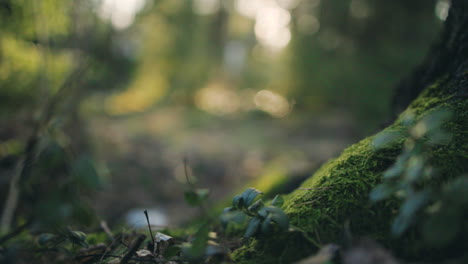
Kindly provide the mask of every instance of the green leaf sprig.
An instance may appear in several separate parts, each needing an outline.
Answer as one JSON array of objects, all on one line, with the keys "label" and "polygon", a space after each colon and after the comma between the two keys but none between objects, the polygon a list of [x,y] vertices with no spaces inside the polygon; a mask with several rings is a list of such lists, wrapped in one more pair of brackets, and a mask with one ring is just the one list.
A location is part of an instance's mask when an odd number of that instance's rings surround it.
[{"label": "green leaf sprig", "polygon": [[222,217],[222,221],[225,226],[230,222],[237,222],[247,218],[248,222],[246,230],[244,234],[244,238],[249,238],[259,233],[268,233],[276,229],[282,231],[287,231],[289,228],[289,220],[287,216],[281,208],[284,202],[283,198],[277,194],[267,207],[262,199],[255,200],[262,192],[253,188],[249,188],[239,195],[238,195],[233,198],[232,207],[225,208]]}]

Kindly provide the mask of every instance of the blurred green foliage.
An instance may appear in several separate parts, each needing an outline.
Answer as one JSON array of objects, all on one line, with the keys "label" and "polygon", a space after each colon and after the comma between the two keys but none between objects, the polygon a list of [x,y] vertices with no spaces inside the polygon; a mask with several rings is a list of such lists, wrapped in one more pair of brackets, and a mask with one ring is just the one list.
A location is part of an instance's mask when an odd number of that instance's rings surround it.
[{"label": "blurred green foliage", "polygon": [[[392,91],[392,85],[420,61],[441,25],[434,13],[435,1],[394,1],[383,3],[365,0],[335,1],[242,1],[176,1],[155,1],[138,16],[133,30],[124,31],[120,40],[124,46],[134,46],[134,55],[139,64],[130,84],[125,90],[108,97],[104,110],[113,115],[118,115],[146,111],[155,106],[161,107],[178,105],[198,108],[214,115],[234,116],[257,109],[276,117],[292,116],[311,116],[337,110],[350,111],[360,123],[361,130],[367,131],[379,125],[389,114]],[[275,23],[268,24],[273,28],[261,30],[263,16],[271,20],[285,20],[286,40],[276,39],[278,43],[273,43],[276,30],[284,30],[280,25],[275,29]],[[272,36],[269,43],[263,39],[268,32]],[[284,99],[285,110],[279,110]],[[275,10],[270,14],[268,8]],[[265,94],[262,89],[272,93]]]},{"label": "blurred green foliage", "polygon": [[[110,48],[115,31],[97,16],[93,9],[98,4],[93,1],[70,2],[53,0],[35,1],[0,1],[0,140],[1,144],[0,153],[2,184],[0,188],[2,203],[2,235],[21,225],[17,223],[28,222],[27,226],[36,232],[67,224],[83,224],[90,225],[95,223],[96,217],[86,197],[102,187],[102,179],[98,168],[89,149],[79,113],[80,104],[92,91],[105,90],[109,86],[116,86],[127,78],[132,69],[133,61]],[[12,216],[8,216],[7,210],[13,212]]]},{"label": "blurred green foliage", "polygon": [[466,175],[448,175],[449,179],[444,179],[438,172],[438,168],[432,166],[427,153],[441,145],[449,144],[451,135],[444,131],[443,127],[450,119],[450,111],[443,109],[436,109],[417,122],[410,113],[403,120],[404,127],[399,131],[381,133],[374,140],[374,146],[378,149],[392,143],[403,140],[403,150],[394,163],[383,175],[383,182],[375,187],[370,194],[370,199],[374,201],[381,201],[396,197],[402,201],[398,214],[393,223],[392,230],[395,235],[399,236],[416,229],[422,233],[425,245],[440,247],[452,245],[466,239],[466,227],[462,220],[466,218],[466,208],[468,200],[465,194],[468,186]]}]

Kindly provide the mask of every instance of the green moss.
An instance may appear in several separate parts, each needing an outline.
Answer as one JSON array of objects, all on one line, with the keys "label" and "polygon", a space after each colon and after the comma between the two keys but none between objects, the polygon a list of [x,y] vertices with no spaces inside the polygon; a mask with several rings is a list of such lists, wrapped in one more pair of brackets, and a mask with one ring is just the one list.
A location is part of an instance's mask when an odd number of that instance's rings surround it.
[{"label": "green moss", "polygon": [[368,138],[345,150],[340,157],[327,163],[312,177],[303,184],[302,189],[298,189],[288,197],[286,211],[291,218],[292,223],[306,230],[317,232],[321,240],[332,241],[337,239],[336,233],[343,228],[343,223],[348,219],[356,219],[351,222],[356,232],[362,229],[367,230],[371,229],[377,231],[381,227],[378,221],[371,221],[367,216],[375,218],[374,208],[368,203],[368,194],[373,186],[379,182],[382,169],[388,168],[392,163],[398,151],[374,152],[370,143],[373,138]]},{"label": "green moss", "polygon": [[[306,235],[323,244],[334,242],[339,244],[343,236],[345,223],[349,223],[351,233],[356,236],[369,236],[400,252],[404,255],[418,254],[418,252],[409,252],[417,247],[407,247],[413,238],[413,233],[402,240],[397,241],[390,235],[390,226],[398,205],[396,199],[375,204],[370,203],[368,196],[371,189],[381,181],[382,174],[394,161],[401,151],[403,139],[393,143],[382,149],[376,150],[371,143],[375,136],[371,136],[348,148],[338,157],[325,164],[299,188],[286,197],[285,211],[290,218],[291,224],[300,228]],[[428,153],[432,165],[440,170],[441,180],[460,175],[468,170],[468,139],[467,135],[468,127],[468,114],[466,98],[446,94],[450,89],[440,89],[442,84],[438,83],[426,89],[409,107],[394,124],[384,130],[386,132],[399,129],[403,120],[403,116],[409,112],[413,112],[418,120],[433,110],[440,107],[448,108],[453,114],[452,119],[445,124],[445,130],[451,133],[452,139],[450,143],[446,145],[435,147]],[[252,241],[233,253],[234,260],[239,263],[289,263],[311,254],[318,249],[305,236],[297,232],[292,232],[278,236],[264,237]],[[453,84],[445,82],[444,87],[449,87]]]}]

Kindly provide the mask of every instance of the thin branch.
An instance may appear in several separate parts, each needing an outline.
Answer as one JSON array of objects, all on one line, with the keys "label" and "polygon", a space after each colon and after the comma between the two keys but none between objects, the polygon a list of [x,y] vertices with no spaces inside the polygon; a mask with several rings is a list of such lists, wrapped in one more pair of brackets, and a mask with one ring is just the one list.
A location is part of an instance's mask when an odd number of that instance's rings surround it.
[{"label": "thin branch", "polygon": [[106,222],[107,221],[102,220],[100,223],[100,226],[109,237],[110,239],[114,240],[114,237]]},{"label": "thin branch", "polygon": [[[94,254],[80,255],[76,256],[75,259],[79,259],[83,258],[94,257],[104,256],[104,252],[103,254]],[[107,254],[106,257],[118,258],[122,258],[123,257],[115,255]],[[101,258],[100,262],[102,260]]]},{"label": "thin branch", "polygon": [[317,229],[315,227],[314,232],[317,238],[317,240],[319,244],[323,245],[322,241],[321,240]]},{"label": "thin branch", "polygon": [[300,203],[294,204],[296,206],[300,206],[313,203],[319,200],[319,198],[309,201]]},{"label": "thin branch", "polygon": [[0,245],[3,244],[10,239],[20,234],[31,222],[29,219],[27,222],[17,227],[12,231],[9,233],[5,235],[0,238]]},{"label": "thin branch", "polygon": [[[86,255],[80,255],[74,258],[79,261],[81,259],[92,257],[98,257],[102,255],[103,254],[90,254]],[[154,261],[150,259],[146,259],[138,257],[132,257],[127,260],[132,260],[140,262],[154,262]],[[111,255],[107,254],[106,257],[115,258],[124,258],[121,256],[115,255]]]},{"label": "thin branch", "polygon": [[183,160],[184,167],[184,171],[187,183],[189,186],[193,186],[193,185],[190,180],[189,178],[188,171],[188,161],[187,157],[184,157]]},{"label": "thin branch", "polygon": [[124,264],[128,263],[128,262],[140,246],[146,237],[145,235],[139,235],[135,241],[132,244],[128,251],[121,260],[120,263],[120,264]]},{"label": "thin branch", "polygon": [[157,247],[157,253],[159,256],[159,249],[156,244],[155,241],[155,239],[152,232],[149,219],[148,214],[146,209],[144,212],[144,213],[146,217],[147,222],[149,231],[150,233],[153,244],[153,247]]},{"label": "thin branch", "polygon": [[112,248],[116,242],[116,241],[120,241],[121,239],[121,237],[119,236],[115,238],[114,238],[111,243],[106,249],[104,253],[102,255],[99,261],[102,261],[107,254]]},{"label": "thin branch", "polygon": [[334,186],[322,186],[324,187],[320,187],[304,188],[298,188],[301,190],[320,190],[329,189],[333,187]]},{"label": "thin branch", "polygon": [[51,99],[44,109],[40,120],[35,123],[33,127],[33,131],[27,142],[23,156],[18,162],[15,172],[10,182],[9,190],[0,222],[0,233],[8,232],[10,228],[20,197],[20,191],[19,184],[21,180],[23,181],[29,177],[33,165],[38,155],[38,150],[40,134],[42,130],[50,121],[54,113],[56,112],[58,104],[63,95],[77,85],[88,68],[88,64],[82,65],[68,77],[59,89],[59,90]]}]

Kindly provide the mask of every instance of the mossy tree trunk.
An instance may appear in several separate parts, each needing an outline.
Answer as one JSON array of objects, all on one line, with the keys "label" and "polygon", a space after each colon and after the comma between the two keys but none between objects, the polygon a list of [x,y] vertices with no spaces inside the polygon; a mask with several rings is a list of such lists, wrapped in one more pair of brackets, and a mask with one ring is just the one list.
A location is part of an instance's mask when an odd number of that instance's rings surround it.
[{"label": "mossy tree trunk", "polygon": [[[444,27],[439,38],[422,64],[414,69],[412,73],[401,81],[397,86],[393,102],[394,112],[397,114],[406,109],[411,102],[427,87],[443,77],[448,76],[451,78],[461,74],[465,74],[467,68],[468,48],[468,22],[467,1],[454,0]],[[466,91],[466,86],[461,85],[453,88],[460,89]]]},{"label": "mossy tree trunk", "polygon": [[[372,145],[374,135],[348,148],[338,157],[325,164],[296,190],[286,197],[285,211],[288,215],[292,224],[305,232],[291,232],[273,236],[265,236],[250,240],[247,244],[233,253],[236,263],[290,263],[315,252],[318,246],[310,240],[316,240],[319,244],[341,243],[347,225],[352,235],[372,237],[404,256],[411,257],[421,256],[421,252],[408,245],[416,238],[408,236],[397,240],[391,235],[390,227],[399,204],[397,199],[373,204],[369,200],[369,191],[382,181],[382,174],[395,160],[402,150],[402,140],[377,151]],[[468,0],[452,0],[451,9],[440,38],[431,50],[424,62],[407,78],[398,85],[395,106],[407,112],[412,112],[419,119],[434,110],[441,107],[450,109],[453,115],[446,127],[452,136],[450,143],[433,148],[427,154],[431,165],[439,169],[442,179],[460,175],[468,171],[468,44]],[[392,124],[382,131],[391,131],[402,128],[402,114]]]}]

